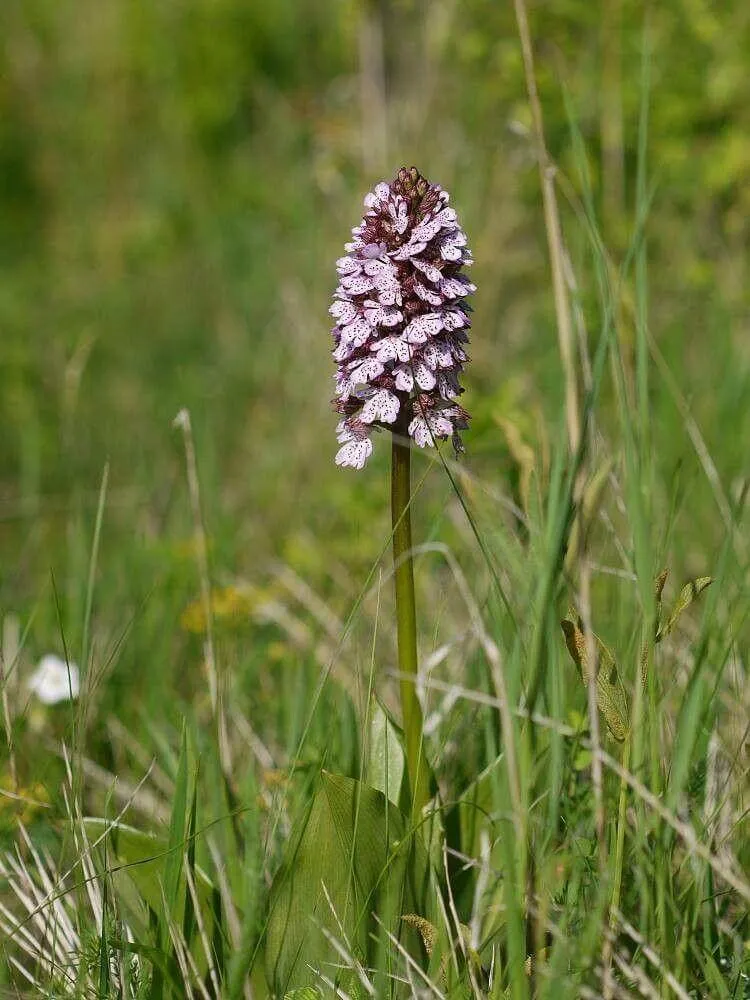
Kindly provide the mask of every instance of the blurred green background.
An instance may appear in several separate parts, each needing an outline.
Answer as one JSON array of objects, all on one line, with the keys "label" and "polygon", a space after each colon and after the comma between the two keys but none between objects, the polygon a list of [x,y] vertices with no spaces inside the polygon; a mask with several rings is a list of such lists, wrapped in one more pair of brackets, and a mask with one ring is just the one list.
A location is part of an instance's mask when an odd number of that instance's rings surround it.
[{"label": "blurred green background", "polygon": [[[163,706],[168,689],[203,684],[201,671],[183,672],[190,631],[180,617],[198,592],[182,436],[171,421],[183,406],[192,414],[213,578],[266,586],[273,560],[282,560],[339,609],[347,606],[388,537],[385,441],[362,475],[336,470],[328,308],[336,260],[372,183],[411,163],[450,191],[475,253],[476,310],[465,401],[475,418],[467,443],[470,472],[512,492],[515,462],[503,425],[509,420],[541,454],[562,425],[562,388],[537,173],[513,6],[485,0],[273,0],[2,0],[0,24],[0,609],[31,625],[26,641],[29,660],[66,639],[74,659],[80,647],[95,513],[105,462],[109,477],[97,581],[93,659],[101,670],[119,662],[101,696],[109,705],[139,704],[138,678],[149,674],[148,697]],[[747,259],[750,226],[750,5],[742,1],[668,0],[655,6],[620,0],[534,3],[531,13],[548,142],[558,169],[565,230],[584,316],[595,292],[577,200],[580,187],[567,115],[573,115],[585,141],[603,234],[615,262],[623,257],[631,229],[645,47],[648,51],[651,329],[706,438],[723,482],[732,486],[747,472],[750,384]],[[678,476],[683,544],[674,558],[703,570],[722,529],[673,397],[655,381],[655,443],[667,481]],[[419,536],[454,533],[449,484],[435,469],[427,484]],[[241,657],[267,661],[277,634],[257,628]]]}]

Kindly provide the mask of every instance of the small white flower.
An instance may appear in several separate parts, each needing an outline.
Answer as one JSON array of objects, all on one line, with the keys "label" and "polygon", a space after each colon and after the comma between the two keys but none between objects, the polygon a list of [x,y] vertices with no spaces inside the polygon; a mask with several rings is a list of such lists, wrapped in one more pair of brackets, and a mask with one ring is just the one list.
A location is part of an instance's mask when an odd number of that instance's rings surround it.
[{"label": "small white flower", "polygon": [[382,374],[384,370],[384,365],[374,357],[370,357],[359,364],[349,372],[349,380],[352,385],[371,382]]},{"label": "small white flower", "polygon": [[382,362],[393,361],[408,362],[411,358],[412,352],[409,344],[399,336],[385,337],[371,345],[370,350],[375,352],[378,360]]},{"label": "small white flower", "polygon": [[335,460],[336,466],[349,467],[356,469],[362,469],[366,462],[372,451],[372,442],[366,438],[361,440],[351,440],[343,445],[336,454]]},{"label": "small white flower", "polygon": [[428,288],[416,280],[414,282],[414,291],[422,300],[433,306],[440,307],[443,303],[443,297],[439,294]]},{"label": "small white flower", "polygon": [[434,265],[415,257],[412,261],[413,266],[424,274],[428,279],[434,283],[440,282],[442,277],[442,271]]},{"label": "small white flower", "polygon": [[436,384],[436,377],[424,363],[418,363],[411,366],[401,365],[394,368],[395,380],[395,385],[398,390],[402,391],[411,392],[415,381],[421,390],[428,391],[434,388]]},{"label": "small white flower", "polygon": [[78,698],[80,688],[79,667],[74,663],[67,663],[54,654],[48,654],[43,656],[35,670],[27,682],[27,686],[44,705],[51,705]]},{"label": "small white flower", "polygon": [[338,319],[339,325],[343,326],[351,322],[356,316],[358,311],[356,306],[352,302],[340,299],[336,299],[328,311]]},{"label": "small white flower", "polygon": [[405,327],[403,336],[406,341],[411,344],[424,344],[429,338],[438,334],[443,330],[444,324],[442,315],[435,313],[427,313],[416,317]]},{"label": "small white flower", "polygon": [[442,221],[438,218],[432,218],[426,220],[414,228],[412,240],[417,241],[423,241],[425,244],[435,236],[442,228]]},{"label": "small white flower", "polygon": [[369,424],[378,421],[391,424],[396,421],[400,407],[400,403],[398,397],[387,390],[378,390],[365,403],[359,415],[359,419],[364,423]]},{"label": "small white flower", "polygon": [[429,411],[422,417],[415,417],[411,422],[408,429],[410,435],[419,447],[434,446],[434,438],[444,439],[451,435],[453,428],[452,422],[446,417],[444,413]]}]

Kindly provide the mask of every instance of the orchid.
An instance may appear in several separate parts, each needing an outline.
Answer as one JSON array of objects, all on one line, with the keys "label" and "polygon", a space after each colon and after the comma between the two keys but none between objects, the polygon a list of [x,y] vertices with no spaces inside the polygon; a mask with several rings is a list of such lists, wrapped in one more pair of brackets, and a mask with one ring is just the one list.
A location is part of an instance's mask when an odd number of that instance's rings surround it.
[{"label": "orchid", "polygon": [[457,401],[463,391],[459,379],[468,358],[465,348],[471,323],[467,297],[477,289],[462,271],[473,263],[466,236],[443,188],[430,183],[414,168],[402,168],[391,183],[381,182],[364,199],[366,212],[337,264],[339,282],[330,311],[335,320],[333,356],[336,364],[334,409],[339,413],[337,465],[361,470],[372,453],[372,429],[388,428],[424,448],[451,437],[456,453],[463,451],[460,432],[468,427],[469,415]]},{"label": "orchid", "polygon": [[443,188],[430,183],[414,168],[402,168],[391,183],[380,182],[364,199],[366,212],[337,264],[339,282],[330,311],[335,320],[332,355],[336,363],[334,409],[341,415],[336,430],[339,447],[335,461],[340,466],[362,470],[373,451],[372,430],[389,429],[392,433],[391,499],[393,552],[401,702],[412,813],[416,821],[431,796],[431,777],[423,746],[423,715],[415,689],[418,667],[411,527],[411,446],[423,448],[451,438],[456,454],[464,451],[460,432],[468,427],[469,415],[458,401],[463,391],[459,380],[468,357],[466,350],[471,309],[466,300],[477,289],[462,271],[473,263],[466,236]]}]

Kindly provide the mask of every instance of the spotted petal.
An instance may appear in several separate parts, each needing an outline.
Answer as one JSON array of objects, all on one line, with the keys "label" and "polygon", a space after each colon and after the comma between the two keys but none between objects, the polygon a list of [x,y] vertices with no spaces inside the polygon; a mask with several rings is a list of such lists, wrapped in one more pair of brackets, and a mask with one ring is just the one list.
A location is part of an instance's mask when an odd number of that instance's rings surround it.
[{"label": "spotted petal", "polygon": [[438,307],[442,305],[443,301],[441,295],[429,289],[416,280],[414,283],[414,290],[418,296],[429,304]]},{"label": "spotted petal", "polygon": [[404,331],[404,337],[409,343],[416,344],[421,344],[426,342],[428,338],[437,335],[443,328],[443,320],[442,316],[436,313],[428,313],[417,317],[410,322],[406,327]]},{"label": "spotted petal", "polygon": [[375,285],[373,278],[367,275],[352,275],[350,276],[344,276],[341,283],[343,287],[349,294],[358,295],[363,294],[373,289]]},{"label": "spotted petal", "polygon": [[436,215],[436,220],[440,221],[441,226],[446,227],[453,226],[457,221],[457,214],[455,210],[451,208],[445,208]]},{"label": "spotted petal", "polygon": [[357,307],[353,302],[346,300],[336,299],[329,309],[330,314],[339,320],[339,324],[344,325],[351,322],[357,314]]},{"label": "spotted petal", "polygon": [[408,427],[408,433],[419,447],[423,448],[433,443],[431,434],[426,422],[423,418],[417,417],[412,420]]},{"label": "spotted petal", "polygon": [[413,239],[420,241],[429,242],[433,237],[439,233],[442,228],[442,224],[438,218],[432,218],[421,223],[413,230]]},{"label": "spotted petal", "polygon": [[390,254],[394,260],[406,260],[422,252],[426,246],[426,241],[417,241],[411,240],[398,250]]},{"label": "spotted petal", "polygon": [[361,273],[362,267],[361,263],[351,256],[347,255],[342,257],[337,260],[336,265],[337,272],[342,276]]},{"label": "spotted petal", "polygon": [[338,443],[344,443],[353,439],[355,437],[347,420],[340,420],[336,427],[336,435]]},{"label": "spotted petal", "polygon": [[395,386],[397,390],[408,393],[413,389],[414,381],[413,374],[409,367],[405,366],[399,366],[394,369],[395,381]]},{"label": "spotted petal", "polygon": [[436,379],[434,375],[426,365],[422,363],[416,363],[413,368],[414,377],[420,389],[424,391],[429,391],[435,387],[436,383]]},{"label": "spotted petal", "polygon": [[341,330],[341,342],[356,348],[364,345],[374,332],[373,328],[367,320],[362,316],[357,316],[353,321],[345,326]]},{"label": "spotted petal", "polygon": [[410,364],[400,365],[394,369],[396,388],[408,392],[412,390],[415,382],[422,391],[428,391],[434,388],[436,384],[436,377],[424,363],[420,362]]},{"label": "spotted petal", "polygon": [[440,239],[439,246],[441,256],[444,260],[453,261],[459,261],[462,257],[462,249],[466,244],[466,237],[460,229],[455,232],[448,234]]},{"label": "spotted petal", "polygon": [[401,287],[398,281],[394,279],[390,280],[385,279],[378,284],[376,293],[379,302],[385,306],[400,306],[402,303],[402,296]]},{"label": "spotted petal", "polygon": [[437,380],[439,394],[443,399],[448,401],[453,400],[461,394],[462,390],[458,382],[458,378],[454,372],[449,372],[440,376]]},{"label": "spotted petal", "polygon": [[404,233],[408,226],[408,207],[406,202],[402,197],[398,197],[388,205],[389,215],[393,221],[396,232],[400,235]]},{"label": "spotted petal", "polygon": [[386,337],[371,345],[370,349],[375,353],[377,359],[382,362],[393,361],[408,362],[412,355],[412,350],[410,346],[402,337],[392,336]]},{"label": "spotted petal", "polygon": [[350,397],[354,389],[354,384],[351,379],[339,370],[336,375],[335,380],[336,392],[336,396],[342,400],[348,400]]},{"label": "spotted petal", "polygon": [[349,380],[352,385],[356,385],[359,383],[369,383],[382,374],[384,370],[384,364],[374,357],[370,357],[365,360],[352,369],[349,374]]},{"label": "spotted petal", "polygon": [[451,435],[453,431],[453,424],[449,418],[438,413],[428,415],[428,422],[434,435],[440,437],[447,437]]},{"label": "spotted petal", "polygon": [[369,323],[373,326],[382,326],[391,327],[399,324],[403,319],[403,314],[397,308],[384,306],[377,302],[368,299],[364,304],[365,315]]},{"label": "spotted petal", "polygon": [[450,309],[445,312],[444,317],[444,323],[445,329],[451,331],[456,330],[468,325],[468,316],[463,311],[456,309]]},{"label": "spotted petal", "polygon": [[398,397],[387,390],[379,390],[366,401],[359,415],[359,419],[364,423],[371,423],[378,421],[389,424],[396,421],[400,407],[400,403]]},{"label": "spotted petal", "polygon": [[338,451],[335,458],[336,465],[342,467],[350,467],[356,469],[362,469],[366,462],[372,452],[372,441],[368,438],[360,440],[351,440],[344,444]]},{"label": "spotted petal", "polygon": [[426,262],[417,257],[413,257],[411,262],[413,266],[419,270],[433,283],[437,283],[441,280],[442,272],[434,265]]},{"label": "spotted petal", "polygon": [[364,265],[364,269],[365,273],[380,280],[386,277],[391,280],[395,279],[396,270],[390,260],[379,258],[367,260]]},{"label": "spotted petal", "polygon": [[365,207],[372,209],[388,199],[390,189],[388,184],[382,182],[375,186],[374,191],[367,194],[364,199],[364,203]]},{"label": "spotted petal", "polygon": [[476,291],[476,286],[465,278],[457,277],[443,278],[440,282],[440,290],[442,294],[448,298],[452,299],[465,296]]}]

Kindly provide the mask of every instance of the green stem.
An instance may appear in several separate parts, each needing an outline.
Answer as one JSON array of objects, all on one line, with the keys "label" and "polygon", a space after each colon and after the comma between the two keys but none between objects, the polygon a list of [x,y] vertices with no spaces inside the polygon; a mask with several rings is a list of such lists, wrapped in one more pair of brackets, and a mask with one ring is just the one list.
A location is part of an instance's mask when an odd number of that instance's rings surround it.
[{"label": "green stem", "polygon": [[391,491],[397,627],[401,703],[406,746],[407,768],[411,795],[412,815],[416,821],[429,798],[429,772],[423,752],[423,723],[421,707],[417,697],[415,684],[418,671],[415,595],[414,586],[410,510],[410,447],[399,442],[394,433],[392,447],[392,468]]},{"label": "green stem", "polygon": [[[621,890],[624,862],[624,850],[628,786],[623,777],[620,782],[616,836],[614,874],[610,910],[611,914],[620,907]],[[621,762],[623,769],[627,771],[630,765],[630,758],[632,734],[629,732],[626,737],[626,742],[623,749]],[[611,918],[610,923],[614,923]]]}]

